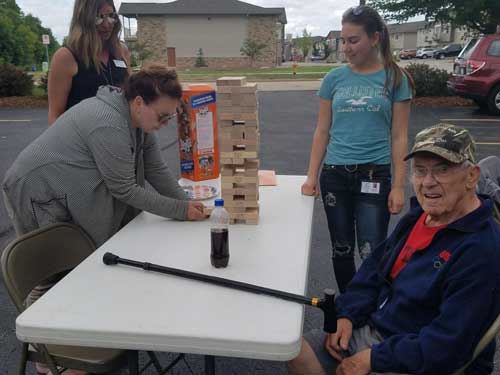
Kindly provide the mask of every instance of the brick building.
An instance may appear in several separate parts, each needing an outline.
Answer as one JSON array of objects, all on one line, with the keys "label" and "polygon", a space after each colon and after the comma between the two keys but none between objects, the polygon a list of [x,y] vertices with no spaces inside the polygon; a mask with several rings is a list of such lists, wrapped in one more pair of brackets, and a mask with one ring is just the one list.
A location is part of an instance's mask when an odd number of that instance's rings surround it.
[{"label": "brick building", "polygon": [[[124,18],[125,41],[137,41],[152,53],[145,63],[159,63],[181,68],[194,67],[199,49],[202,49],[205,62],[212,68],[250,67],[250,59],[240,53],[240,49],[247,38],[266,44],[261,56],[252,64],[259,67],[280,65],[283,58],[284,28],[287,21],[284,8],[267,8],[253,5],[237,0],[180,0],[169,3],[136,3],[122,2],[119,11]],[[130,19],[136,19],[137,31],[133,34],[130,29]]]}]

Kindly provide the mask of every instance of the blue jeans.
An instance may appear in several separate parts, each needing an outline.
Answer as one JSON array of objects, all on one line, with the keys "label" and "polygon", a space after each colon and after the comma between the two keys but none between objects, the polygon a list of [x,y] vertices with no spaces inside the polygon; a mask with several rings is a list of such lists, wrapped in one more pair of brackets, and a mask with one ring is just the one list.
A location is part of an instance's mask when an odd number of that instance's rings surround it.
[{"label": "blue jeans", "polygon": [[391,170],[390,165],[365,164],[361,165],[331,165],[325,164],[320,175],[320,183],[322,198],[327,219],[333,251],[332,259],[335,275],[340,292],[343,293],[356,272],[354,260],[354,249],[357,242],[360,257],[363,261],[370,254],[372,249],[386,239],[390,215],[387,204],[391,186]]}]

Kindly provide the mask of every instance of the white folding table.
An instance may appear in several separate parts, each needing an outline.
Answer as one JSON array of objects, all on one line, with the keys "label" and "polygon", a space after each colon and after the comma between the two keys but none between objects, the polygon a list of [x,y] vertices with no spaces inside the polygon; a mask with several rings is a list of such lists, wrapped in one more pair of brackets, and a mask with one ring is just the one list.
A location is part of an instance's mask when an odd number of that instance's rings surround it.
[{"label": "white folding table", "polygon": [[281,176],[276,177],[278,185],[260,187],[260,220],[258,225],[231,225],[229,233],[230,260],[227,268],[217,269],[210,265],[210,221],[194,222],[183,222],[163,218],[143,212],[97,250],[32,306],[22,313],[16,321],[16,333],[19,340],[36,343],[175,352],[284,361],[295,357],[300,350],[304,309],[303,305],[266,296],[249,293],[120,265],[111,267],[103,264],[102,257],[106,251],[122,257],[240,281],[297,294],[306,293],[314,197],[300,195],[300,188],[305,176]]}]

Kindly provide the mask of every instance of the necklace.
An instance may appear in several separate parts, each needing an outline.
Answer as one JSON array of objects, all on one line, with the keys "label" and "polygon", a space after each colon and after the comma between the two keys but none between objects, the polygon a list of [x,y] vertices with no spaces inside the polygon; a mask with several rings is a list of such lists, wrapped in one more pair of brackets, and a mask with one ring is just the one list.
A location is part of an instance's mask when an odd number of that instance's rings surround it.
[{"label": "necklace", "polygon": [[[110,66],[110,58],[108,58],[108,60],[107,64],[102,64],[104,69],[103,70],[101,73],[102,78],[103,77],[107,84],[108,85],[114,86],[114,82],[112,72],[112,70]],[[109,80],[107,74],[107,72],[109,75]]]}]

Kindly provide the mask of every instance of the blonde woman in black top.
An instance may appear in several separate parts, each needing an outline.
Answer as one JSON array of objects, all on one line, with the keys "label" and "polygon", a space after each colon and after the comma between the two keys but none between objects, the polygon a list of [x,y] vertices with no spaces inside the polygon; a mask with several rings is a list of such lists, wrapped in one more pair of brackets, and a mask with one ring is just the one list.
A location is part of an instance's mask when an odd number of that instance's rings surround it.
[{"label": "blonde woman in black top", "polygon": [[73,15],[70,27],[67,45],[59,49],[54,55],[49,76],[48,87],[49,109],[48,120],[49,126],[65,111],[82,100],[94,96],[101,85],[121,86],[129,73],[129,52],[125,45],[120,42],[119,37],[121,25],[113,0],[75,0]]}]

